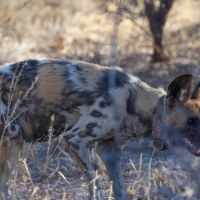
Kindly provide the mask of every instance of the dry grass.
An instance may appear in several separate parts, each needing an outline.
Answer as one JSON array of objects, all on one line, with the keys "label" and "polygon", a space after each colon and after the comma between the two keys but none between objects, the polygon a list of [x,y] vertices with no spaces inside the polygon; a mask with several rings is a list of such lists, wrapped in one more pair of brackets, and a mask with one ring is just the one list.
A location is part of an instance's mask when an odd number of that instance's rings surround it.
[{"label": "dry grass", "polygon": [[[111,42],[114,26],[114,17],[118,8],[118,1],[64,0],[57,1],[49,0],[35,0],[31,1],[25,0],[0,0],[0,63],[16,61],[31,58],[41,58],[45,57],[81,59],[107,65],[110,65]],[[199,1],[191,0],[182,1],[177,0],[174,5],[165,28],[165,41],[172,54],[170,62],[154,64],[149,63],[152,50],[152,38],[148,29],[147,21],[143,13],[141,0],[139,6],[135,8],[131,0],[123,1],[117,35],[116,63],[139,76],[152,85],[166,85],[171,78],[183,73],[193,73],[199,76],[200,48]],[[135,199],[151,199],[155,200],[174,199],[199,199],[200,195],[198,190],[199,180],[199,160],[189,155],[184,151],[173,150],[168,152],[153,153],[148,141],[141,143],[133,141],[128,144],[123,153],[123,170],[128,193]],[[25,144],[15,179],[10,182],[13,199],[29,200],[80,199],[87,199],[87,187],[79,170],[70,153],[59,138],[56,142],[41,144]],[[102,173],[101,179],[104,197],[111,197],[111,187],[102,164],[99,160]]]},{"label": "dry grass", "polygon": [[[183,199],[190,199],[195,200],[199,199],[200,195],[198,192],[199,175],[195,174],[198,173],[200,164],[198,159],[193,157],[185,151],[181,151],[184,153],[184,158],[180,155],[180,151],[172,150],[169,152],[161,152],[163,153],[154,152],[147,141],[138,145],[138,142],[133,141],[128,144],[123,153],[123,172],[129,195],[134,199],[150,199],[154,200]],[[57,199],[87,199],[87,186],[76,164],[72,158],[68,149],[57,141],[57,142],[50,144],[50,154],[48,158],[50,161],[47,167],[45,165],[47,150],[49,148],[47,143],[42,145],[36,144],[26,144],[15,181],[11,185],[12,196],[16,199],[31,199],[29,200],[42,199],[50,200]],[[109,196],[111,200],[111,185],[105,173],[105,170],[100,161],[101,173],[101,181],[104,199]]]}]

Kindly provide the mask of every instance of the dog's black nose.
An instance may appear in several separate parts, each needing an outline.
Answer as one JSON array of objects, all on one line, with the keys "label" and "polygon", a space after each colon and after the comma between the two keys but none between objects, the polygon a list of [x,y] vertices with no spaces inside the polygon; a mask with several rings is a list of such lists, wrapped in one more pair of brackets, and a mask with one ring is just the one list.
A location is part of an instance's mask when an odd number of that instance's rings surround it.
[{"label": "dog's black nose", "polygon": [[164,143],[162,142],[163,141],[157,138],[155,138],[152,144],[154,149],[159,151],[163,150],[164,146]]},{"label": "dog's black nose", "polygon": [[154,138],[154,140],[152,144],[154,149],[160,151],[164,150],[168,150],[172,148],[173,148],[173,144],[172,146],[169,141],[165,142],[164,143],[161,139],[157,138]]}]

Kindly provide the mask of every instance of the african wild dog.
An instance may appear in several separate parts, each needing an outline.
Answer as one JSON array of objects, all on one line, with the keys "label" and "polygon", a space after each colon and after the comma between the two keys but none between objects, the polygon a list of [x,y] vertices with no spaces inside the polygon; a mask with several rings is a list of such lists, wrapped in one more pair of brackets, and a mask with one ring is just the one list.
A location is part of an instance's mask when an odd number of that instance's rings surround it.
[{"label": "african wild dog", "polygon": [[160,88],[156,89],[151,87],[144,83],[138,78],[124,72],[119,68],[114,69],[84,62],[68,60],[28,60],[22,62],[4,65],[0,68],[1,82],[1,114],[0,123],[2,140],[0,158],[1,162],[0,167],[0,176],[1,196],[3,192],[8,199],[7,187],[6,183],[9,179],[11,170],[8,165],[15,166],[17,162],[17,155],[22,147],[23,141],[32,142],[42,142],[48,140],[48,131],[51,124],[50,116],[55,115],[53,130],[53,138],[63,133],[66,142],[85,177],[88,183],[89,189],[89,199],[101,199],[101,189],[97,180],[91,185],[94,175],[94,171],[90,162],[87,147],[91,142],[97,141],[97,152],[105,164],[110,180],[113,181],[113,189],[115,200],[124,200],[128,199],[122,175],[120,159],[121,146],[127,140],[131,138],[142,138],[151,136],[151,131],[155,140],[153,144],[158,150],[168,149],[176,145],[185,147],[195,155],[200,155],[200,83],[194,83],[194,79],[192,75],[183,75],[172,81],[168,88],[167,92]]}]

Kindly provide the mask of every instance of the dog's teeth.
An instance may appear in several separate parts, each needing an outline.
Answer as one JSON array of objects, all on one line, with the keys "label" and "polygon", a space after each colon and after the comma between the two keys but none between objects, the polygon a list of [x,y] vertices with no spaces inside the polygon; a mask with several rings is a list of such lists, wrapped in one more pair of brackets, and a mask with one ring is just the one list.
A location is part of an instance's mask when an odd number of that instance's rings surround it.
[{"label": "dog's teeth", "polygon": [[188,145],[189,146],[193,147],[193,145],[188,139],[183,137],[183,139],[184,143]]},{"label": "dog's teeth", "polygon": [[199,149],[195,152],[198,154],[200,154],[200,149]]}]

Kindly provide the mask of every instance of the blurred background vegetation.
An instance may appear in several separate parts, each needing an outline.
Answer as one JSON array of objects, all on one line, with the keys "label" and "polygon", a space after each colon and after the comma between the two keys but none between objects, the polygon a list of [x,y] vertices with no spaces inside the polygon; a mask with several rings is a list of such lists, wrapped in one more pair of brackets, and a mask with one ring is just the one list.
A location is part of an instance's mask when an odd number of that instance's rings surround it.
[{"label": "blurred background vegetation", "polygon": [[[178,64],[182,64],[186,67],[177,70],[181,73],[187,72],[187,64],[191,66],[193,71],[198,64],[199,60],[200,40],[200,25],[199,21],[200,17],[200,0],[143,0],[105,1],[85,0],[81,1],[77,0],[61,0],[57,1],[51,0],[0,0],[0,63],[11,62],[31,58],[44,58],[48,57],[65,59],[65,58],[85,60],[104,65],[110,65],[112,45],[111,44],[111,39],[116,27],[116,41],[115,50],[116,64],[135,74],[147,79],[148,82],[154,85],[154,81],[149,81],[156,75],[163,77],[164,81],[170,76],[178,76],[176,67],[172,66],[171,61],[174,65]],[[156,73],[158,64],[151,64],[151,61],[155,62],[160,61],[167,61],[159,69],[159,73]],[[153,73],[149,80],[143,75],[147,72],[150,76],[153,69]],[[164,68],[168,68],[167,72]]]},{"label": "blurred background vegetation", "polygon": [[[160,22],[162,27],[164,23],[162,19],[165,15],[166,9],[169,14],[164,31],[164,39],[163,43],[171,50],[173,56],[180,56],[186,53],[185,49],[180,50],[175,48],[178,44],[185,42],[185,48],[192,48],[198,52],[199,48],[199,40],[192,44],[187,45],[191,40],[199,38],[192,38],[192,33],[199,37],[198,29],[199,21],[199,12],[200,2],[197,0],[172,0],[168,1],[164,0],[147,0],[141,1],[135,0],[115,1],[100,1],[86,0],[82,1],[74,0],[61,0],[57,1],[51,0],[1,0],[0,5],[0,12],[1,54],[0,60],[1,62],[38,57],[49,56],[59,58],[69,58],[90,60],[96,62],[102,63],[106,62],[104,57],[109,57],[110,51],[110,36],[113,34],[114,18],[117,12],[119,16],[117,37],[118,41],[117,51],[123,55],[130,56],[135,53],[144,54],[152,54],[153,37],[151,31]],[[150,30],[148,24],[148,17],[150,20]],[[6,52],[6,46],[8,47]]]}]

